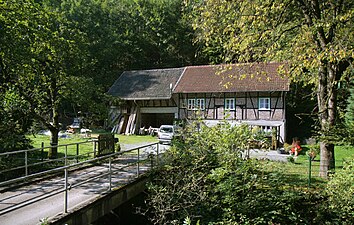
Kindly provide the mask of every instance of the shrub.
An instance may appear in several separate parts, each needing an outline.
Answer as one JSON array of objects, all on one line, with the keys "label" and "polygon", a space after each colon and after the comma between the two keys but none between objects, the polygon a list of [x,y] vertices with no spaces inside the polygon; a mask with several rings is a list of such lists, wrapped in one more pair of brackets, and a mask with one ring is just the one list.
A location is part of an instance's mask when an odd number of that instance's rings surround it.
[{"label": "shrub", "polygon": [[354,193],[354,158],[344,166],[343,170],[337,172],[333,175],[328,183],[326,190],[326,194],[328,195],[328,201],[327,210],[332,216],[333,223],[338,224],[354,224],[354,197],[353,199]]},{"label": "shrub", "polygon": [[166,154],[164,159],[165,165],[153,174],[153,180],[148,186],[149,194],[147,202],[152,216],[151,220],[156,224],[182,224],[188,217],[188,223],[194,224],[198,221],[202,224],[310,224],[317,216],[316,212],[322,200],[316,195],[312,195],[299,189],[288,188],[284,187],[284,182],[280,179],[286,179],[281,171],[269,172],[267,169],[271,162],[253,159],[246,160],[242,158],[242,151],[248,148],[254,139],[253,131],[247,126],[232,127],[226,124],[210,128],[206,127],[189,127],[190,132],[183,132],[187,134],[184,142],[176,143]]}]

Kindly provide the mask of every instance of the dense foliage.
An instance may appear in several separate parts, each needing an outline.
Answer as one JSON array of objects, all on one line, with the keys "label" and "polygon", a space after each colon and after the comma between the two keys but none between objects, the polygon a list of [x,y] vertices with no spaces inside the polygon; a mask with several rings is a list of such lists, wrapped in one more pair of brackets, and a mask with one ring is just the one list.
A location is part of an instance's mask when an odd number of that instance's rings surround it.
[{"label": "dense foliage", "polygon": [[152,180],[148,187],[148,198],[145,202],[149,205],[146,213],[154,224],[268,224],[353,224],[353,161],[348,162],[343,171],[338,169],[327,184],[309,189],[301,180],[298,174],[292,174],[285,170],[283,163],[245,158],[245,152],[253,141],[262,141],[262,135],[245,125],[232,127],[227,124],[222,124],[211,128],[193,125],[184,132],[184,141],[176,141],[170,150],[166,152],[163,159],[164,165],[153,173]]},{"label": "dense foliage", "polygon": [[[174,67],[193,64],[198,62],[195,56],[196,48],[193,44],[193,33],[191,24],[184,17],[181,1],[177,0],[164,0],[140,1],[126,0],[122,1],[100,0],[77,1],[25,0],[12,0],[8,1],[0,0],[0,92],[15,92],[25,105],[21,110],[38,124],[51,131],[53,144],[58,143],[57,133],[72,122],[72,118],[77,116],[80,111],[88,126],[93,124],[102,125],[107,116],[108,104],[112,99],[104,94],[123,70]],[[7,117],[3,117],[3,123],[7,123]],[[56,153],[53,147],[54,152],[50,154],[55,157]],[[23,134],[28,129],[20,130]]]},{"label": "dense foliage", "polygon": [[149,186],[149,197],[148,201],[150,211],[154,216],[151,220],[156,224],[180,224],[188,217],[194,225],[199,219],[200,224],[268,224],[272,223],[279,224],[309,224],[316,219],[318,206],[323,199],[300,189],[284,188],[286,184],[281,172],[269,172],[267,168],[270,164],[266,161],[249,160],[245,159],[243,150],[248,148],[253,141],[263,141],[258,133],[245,125],[231,127],[227,124],[209,128],[203,127],[196,132],[197,128],[192,127],[184,142],[177,142],[167,153],[164,159],[165,165],[153,175],[154,179]]},{"label": "dense foliage", "polygon": [[350,160],[352,161],[347,162],[343,170],[337,172],[332,178],[329,182],[327,187],[326,192],[328,196],[328,207],[333,223],[340,224],[354,224],[354,197],[353,199],[354,191],[354,160]]},{"label": "dense foliage", "polygon": [[74,27],[79,30],[84,34],[85,38],[83,42],[79,43],[81,50],[85,50],[85,59],[87,62],[85,66],[80,72],[85,74],[85,76],[93,78],[96,83],[108,88],[120,74],[123,70],[169,67],[176,67],[188,64],[194,64],[196,60],[195,55],[195,48],[192,42],[193,38],[192,26],[184,18],[182,12],[182,5],[180,0],[140,0],[136,1],[130,0],[116,1],[112,0],[86,1],[59,1],[43,0],[44,4],[53,9],[62,13],[65,18],[73,23]]},{"label": "dense foliage", "polygon": [[0,134],[0,152],[8,152],[6,151],[25,149],[30,147],[30,140],[26,138],[24,134],[31,125],[32,121],[24,108],[26,108],[26,104],[19,98],[19,96],[12,92],[9,91],[4,93],[0,93],[0,104],[1,102],[0,111]]},{"label": "dense foliage", "polygon": [[352,76],[354,47],[353,48],[354,6],[353,1],[347,0],[342,1],[300,0],[267,0],[247,1],[209,0],[203,1],[191,0],[185,1],[188,8],[194,8],[194,26],[199,34],[199,41],[205,43],[206,51],[214,53],[217,62],[222,61],[231,62],[286,61],[289,67],[289,74],[293,81],[300,81],[312,86],[317,100],[317,114],[321,137],[321,176],[326,177],[329,169],[334,167],[334,142],[329,138],[338,123],[338,96],[340,87]]}]

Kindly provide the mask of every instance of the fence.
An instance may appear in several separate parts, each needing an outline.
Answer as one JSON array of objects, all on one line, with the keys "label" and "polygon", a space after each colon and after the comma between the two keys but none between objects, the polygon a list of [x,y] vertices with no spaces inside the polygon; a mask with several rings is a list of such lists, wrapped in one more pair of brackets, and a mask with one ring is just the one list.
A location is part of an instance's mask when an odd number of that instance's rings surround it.
[{"label": "fence", "polygon": [[[61,176],[63,179],[63,186],[47,195],[44,195],[40,198],[45,198],[60,193],[64,193],[64,212],[67,212],[68,206],[68,190],[76,188],[95,180],[103,178],[107,180],[108,187],[106,191],[110,191],[114,186],[112,180],[113,175],[127,169],[134,172],[136,177],[150,168],[156,163],[159,164],[159,156],[162,152],[158,143],[146,145],[120,152],[116,152],[98,157],[94,157],[96,150],[95,140],[90,141],[54,146],[62,149],[60,151],[63,157],[51,160],[42,158],[44,150],[51,147],[45,147],[4,153],[0,153],[0,157],[14,158],[19,159],[22,163],[21,165],[13,164],[6,169],[0,172],[0,174],[13,173],[19,173],[21,170],[23,175],[14,178],[0,181],[0,187],[6,187],[10,185],[36,178],[42,178],[54,174]],[[279,164],[277,168],[281,168],[282,170],[286,170],[285,176],[291,176],[295,187],[300,182],[304,185],[313,186],[319,176],[319,170],[320,164],[319,159],[315,160],[310,160],[305,154],[297,158],[294,162]],[[84,179],[78,180],[74,183],[69,184],[70,173],[91,165],[102,168],[97,172],[96,170],[94,174],[90,174],[83,172]],[[344,165],[344,160],[336,161],[336,169],[339,169]],[[38,166],[49,169],[38,171],[30,169]],[[42,165],[55,163],[54,167],[50,166],[46,167]],[[7,210],[1,211],[0,214],[4,214]],[[38,201],[38,198],[32,201]]]},{"label": "fence", "polygon": [[[151,144],[145,145],[135,148],[119,152],[116,152],[106,155],[88,159],[80,162],[74,162],[70,164],[68,155],[66,150],[63,158],[64,162],[64,166],[60,166],[55,168],[19,177],[6,181],[0,182],[0,187],[7,186],[11,184],[38,177],[44,177],[47,175],[55,174],[64,178],[63,188],[61,187],[54,189],[49,193],[30,200],[30,202],[26,202],[19,204],[16,206],[0,210],[0,215],[1,215],[21,207],[25,204],[29,204],[60,193],[64,193],[64,212],[68,212],[68,191],[72,190],[85,184],[100,179],[105,179],[108,186],[107,190],[103,190],[107,192],[111,191],[114,186],[114,182],[112,182],[112,176],[124,170],[129,170],[130,172],[135,174],[132,178],[137,177],[159,163],[159,155],[161,154],[158,143],[153,143]],[[80,173],[79,178],[75,178],[75,183],[69,183],[70,173],[74,171]],[[94,174],[92,171],[80,170],[79,169],[88,165],[92,165],[93,163],[95,165]],[[24,169],[27,171],[29,166],[37,165],[36,163],[32,164],[25,163],[25,166],[13,168],[13,170]],[[39,149],[32,149],[30,150],[24,150],[15,152],[12,154],[19,154],[21,153],[26,155],[31,152]],[[87,142],[81,142],[79,143],[69,144],[71,145],[78,146],[81,144],[86,144]],[[2,153],[1,156],[3,156],[10,153]],[[67,149],[69,145],[64,145],[64,148]],[[93,142],[89,142],[89,143],[93,144]],[[72,157],[76,159],[78,157]]]},{"label": "fence", "polygon": [[[249,150],[244,152],[242,156],[244,158],[255,158],[264,160],[264,167],[261,168],[264,173],[270,173],[274,174],[277,178],[277,182],[284,181],[284,187],[288,187],[293,186],[294,188],[303,187],[317,187],[327,182],[320,175],[320,155],[312,159],[307,155],[303,152],[296,157],[290,156],[289,154],[281,153],[276,151],[258,150]],[[327,163],[335,166],[334,168],[328,171],[328,176],[342,169],[346,162],[346,157],[342,155],[333,161]],[[350,152],[348,152],[348,156],[350,159]],[[324,164],[327,164],[325,161]]]},{"label": "fence", "polygon": [[[287,182],[286,186],[292,186],[298,188],[300,187],[317,188],[327,183],[328,180],[321,177],[320,158],[312,159],[305,155],[303,155],[293,160],[290,156],[287,163],[280,164],[278,168],[279,170],[279,176],[283,176],[285,182]],[[334,162],[335,167],[327,172],[330,180],[330,175],[342,169],[346,162],[345,158],[340,160],[336,160],[328,163],[333,164]]]},{"label": "fence", "polygon": [[[103,155],[99,153],[98,145],[98,139],[93,139],[88,141],[52,146],[44,146],[42,142],[42,148],[36,148],[0,153],[0,187],[14,183],[28,180],[32,178],[39,177],[43,175],[47,175],[52,172],[53,173],[57,172],[56,169],[61,167],[75,164],[79,165],[81,161],[83,165],[87,165],[96,163],[96,160],[88,160]],[[58,157],[54,159],[47,158],[47,150],[51,148],[57,148],[58,153]]]},{"label": "fence", "polygon": [[[296,160],[294,163],[300,167],[302,167],[302,170],[305,175],[307,175],[307,183],[308,187],[310,187],[317,184],[318,183],[323,183],[323,181],[321,177],[320,176],[321,172],[320,163],[320,159],[313,159],[310,157],[306,157],[306,161],[304,158],[302,162],[297,163]],[[324,162],[324,164],[333,165],[334,167],[335,168],[329,170],[327,175],[329,175],[333,174],[337,171],[342,169],[346,162],[345,158],[340,160],[337,160],[328,162],[328,163]]]},{"label": "fence", "polygon": [[[49,146],[45,147],[43,143],[41,148],[36,148],[0,153],[1,170],[0,173],[0,182],[13,179],[17,177],[24,177],[28,178],[34,174],[34,177],[38,173],[44,171],[69,164],[73,163],[77,163],[81,161],[86,159],[93,158],[96,152],[96,146],[95,144],[96,140],[87,140],[89,141],[53,146]],[[47,159],[47,150],[51,148],[58,148],[58,157],[54,159]]]}]

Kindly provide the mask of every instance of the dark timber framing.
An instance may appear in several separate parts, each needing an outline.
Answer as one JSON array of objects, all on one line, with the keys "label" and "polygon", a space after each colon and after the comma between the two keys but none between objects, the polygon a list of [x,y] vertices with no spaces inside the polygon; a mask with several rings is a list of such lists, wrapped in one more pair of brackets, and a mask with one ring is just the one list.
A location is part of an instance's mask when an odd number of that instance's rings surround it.
[{"label": "dark timber framing", "polygon": [[[177,95],[178,109],[178,114],[179,118],[184,117],[190,119],[195,119],[197,110],[188,109],[188,99],[195,98],[195,99],[204,98],[204,109],[200,112],[204,114],[200,115],[203,119],[214,120],[226,119],[237,120],[260,120],[264,119],[269,120],[283,120],[285,115],[285,96],[284,92],[224,92],[220,93],[180,93]],[[259,110],[259,98],[270,98],[270,110]],[[233,112],[226,109],[226,99],[233,99],[235,104]],[[227,118],[226,115],[230,112],[231,118]]]}]

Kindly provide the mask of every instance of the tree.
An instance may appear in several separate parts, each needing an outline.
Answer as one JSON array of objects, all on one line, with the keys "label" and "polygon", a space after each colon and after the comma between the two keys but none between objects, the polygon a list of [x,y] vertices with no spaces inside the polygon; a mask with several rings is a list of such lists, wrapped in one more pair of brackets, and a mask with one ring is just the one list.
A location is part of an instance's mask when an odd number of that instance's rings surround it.
[{"label": "tree", "polygon": [[30,147],[30,140],[26,138],[25,134],[28,130],[32,124],[32,120],[27,110],[27,106],[26,102],[21,99],[17,94],[10,90],[5,91],[3,90],[0,94],[0,104],[1,102],[0,111],[0,134],[1,132],[0,141],[0,152],[4,152],[25,149]]},{"label": "tree", "polygon": [[88,113],[91,118],[101,118],[109,114],[103,110],[108,108],[106,104],[101,104],[107,102],[104,94],[122,72],[126,70],[182,66],[188,64],[192,64],[196,61],[192,35],[192,26],[184,19],[180,0],[155,0],[149,1],[141,0],[137,1],[127,0],[118,1],[110,0],[86,1],[72,0],[55,1],[49,0],[41,0],[42,4],[51,11],[61,12],[61,16],[70,22],[71,29],[79,30],[83,37],[75,42],[81,53],[81,58],[78,62],[80,69],[76,71],[77,76],[72,79],[73,86],[66,91],[64,111],[74,115],[79,111]]},{"label": "tree", "polygon": [[[313,91],[317,96],[317,110],[321,137],[329,137],[336,125],[338,119],[337,98],[339,83],[348,81],[349,71],[353,69],[353,47],[354,37],[352,33],[354,26],[354,1],[344,0],[338,1],[332,0],[328,1],[312,0],[268,0],[244,1],[212,0],[196,1],[186,1],[187,7],[194,7],[195,22],[194,26],[199,33],[199,38],[209,49],[218,46],[218,52],[222,60],[228,62],[273,61],[283,61],[288,63],[290,75],[293,81],[301,81],[314,87]],[[334,145],[331,139],[325,138],[320,141],[321,151],[320,176],[327,177],[329,169],[334,168]]]},{"label": "tree", "polygon": [[354,89],[352,88],[350,88],[350,95],[348,99],[348,104],[346,109],[345,118],[345,128],[347,132],[344,133],[346,133],[350,143],[353,145],[354,143],[354,139],[353,135],[354,131]]},{"label": "tree", "polygon": [[[0,18],[1,46],[0,57],[2,76],[2,80],[4,80],[5,88],[10,89],[18,95],[20,99],[24,101],[31,117],[35,120],[40,122],[50,130],[51,134],[51,144],[54,146],[58,144],[58,134],[60,129],[59,118],[59,111],[60,105],[63,99],[63,92],[68,85],[68,77],[71,77],[72,68],[76,68],[75,63],[75,57],[77,53],[74,43],[69,37],[75,36],[76,32],[67,26],[67,21],[63,20],[58,13],[48,11],[40,5],[30,0],[12,0],[10,1],[0,1],[0,10],[2,13]],[[57,148],[53,147],[49,152],[49,157],[56,157],[57,153]]]},{"label": "tree", "polygon": [[87,65],[81,72],[87,77],[91,77],[96,85],[103,86],[106,91],[123,70],[144,69],[181,66],[193,64],[196,60],[195,55],[196,48],[193,45],[193,27],[184,19],[182,11],[182,5],[180,0],[139,0],[135,1],[131,0],[123,0],[119,1],[109,0],[95,0],[79,1],[66,0],[60,1],[42,0],[47,7],[53,10],[62,12],[67,20],[71,21],[74,26],[84,34],[86,38],[84,42],[80,43],[80,48],[85,49]]},{"label": "tree", "polygon": [[58,144],[59,121],[64,114],[74,108],[78,111],[87,112],[93,118],[102,118],[105,113],[107,99],[104,93],[122,71],[130,69],[153,68],[169,66],[179,66],[192,63],[195,55],[190,34],[192,28],[183,18],[180,1],[176,0],[134,1],[130,0],[118,1],[109,0],[89,1],[12,0],[8,1],[0,0],[0,43],[0,88],[4,90],[10,87],[26,102],[33,119],[42,123],[52,132],[52,144]]}]

